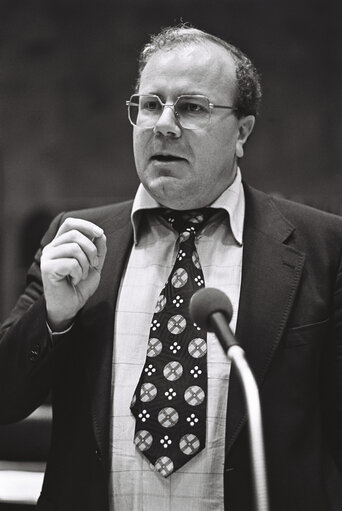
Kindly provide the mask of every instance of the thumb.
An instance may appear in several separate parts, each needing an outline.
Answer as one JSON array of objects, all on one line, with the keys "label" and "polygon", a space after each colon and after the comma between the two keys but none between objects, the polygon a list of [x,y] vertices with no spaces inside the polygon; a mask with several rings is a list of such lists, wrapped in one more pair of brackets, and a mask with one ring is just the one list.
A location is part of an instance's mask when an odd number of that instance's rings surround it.
[{"label": "thumb", "polygon": [[107,251],[106,238],[105,234],[102,234],[102,235],[94,239],[93,243],[94,243],[97,248],[97,252],[98,262],[96,269],[101,272],[104,263]]}]

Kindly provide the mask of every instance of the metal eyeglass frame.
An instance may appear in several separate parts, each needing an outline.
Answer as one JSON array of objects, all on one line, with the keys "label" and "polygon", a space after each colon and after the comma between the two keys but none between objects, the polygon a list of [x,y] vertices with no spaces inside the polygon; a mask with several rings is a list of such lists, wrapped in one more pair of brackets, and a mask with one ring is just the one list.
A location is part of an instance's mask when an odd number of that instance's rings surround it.
[{"label": "metal eyeglass frame", "polygon": [[[233,111],[239,110],[236,107],[224,105],[218,105],[211,103],[208,97],[204,95],[183,94],[177,97],[174,103],[170,104],[166,103],[163,103],[159,96],[155,94],[133,94],[130,99],[125,102],[128,109],[128,116],[130,123],[134,126],[147,129],[153,129],[156,125],[149,127],[145,127],[134,124],[131,118],[130,113],[130,106],[132,103],[132,97],[149,97],[156,98],[159,102],[162,108],[162,110],[158,119],[157,122],[164,111],[164,107],[169,107],[172,109],[176,119],[179,125],[184,129],[189,129],[193,130],[202,129],[210,124],[211,121],[212,111],[215,108],[229,109]],[[208,101],[209,109],[209,115],[208,122],[203,127],[195,128],[188,128],[183,126],[179,117],[179,115],[175,109],[177,102],[184,97],[199,98],[203,98]]]}]

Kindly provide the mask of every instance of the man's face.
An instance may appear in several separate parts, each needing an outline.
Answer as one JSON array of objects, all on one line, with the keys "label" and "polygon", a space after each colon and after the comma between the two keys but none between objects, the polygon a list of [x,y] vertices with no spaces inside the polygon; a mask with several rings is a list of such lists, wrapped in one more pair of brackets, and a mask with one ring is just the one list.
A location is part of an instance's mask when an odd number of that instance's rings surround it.
[{"label": "man's face", "polygon": [[[171,108],[166,107],[153,129],[134,127],[133,141],[135,161],[138,175],[143,185],[161,205],[175,209],[189,209],[207,206],[215,200],[232,182],[236,173],[237,157],[241,156],[242,146],[246,138],[243,127],[243,120],[238,120],[231,110],[221,109],[213,109],[211,121],[205,128],[194,130],[184,129],[179,125]],[[141,75],[139,94],[157,94],[165,103],[174,103],[179,95],[190,94],[199,94],[207,96],[212,104],[234,106],[235,88],[235,66],[228,52],[213,43],[209,43],[199,45],[181,46],[168,51],[160,50],[149,59]]]}]

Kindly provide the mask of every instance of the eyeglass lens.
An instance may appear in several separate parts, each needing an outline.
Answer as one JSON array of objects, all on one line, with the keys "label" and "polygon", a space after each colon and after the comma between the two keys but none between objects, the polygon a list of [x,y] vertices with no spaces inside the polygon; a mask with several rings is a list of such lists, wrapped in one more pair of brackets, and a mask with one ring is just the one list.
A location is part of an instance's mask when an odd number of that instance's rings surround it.
[{"label": "eyeglass lens", "polygon": [[152,95],[133,95],[128,103],[129,109],[129,116],[132,123],[138,127],[147,128],[153,128],[159,120],[164,108],[171,108],[173,109],[178,121],[183,128],[190,129],[200,129],[206,126],[210,120],[210,104],[208,98],[201,96],[197,96],[185,95],[178,98],[174,105],[168,104],[164,106],[158,96]]}]

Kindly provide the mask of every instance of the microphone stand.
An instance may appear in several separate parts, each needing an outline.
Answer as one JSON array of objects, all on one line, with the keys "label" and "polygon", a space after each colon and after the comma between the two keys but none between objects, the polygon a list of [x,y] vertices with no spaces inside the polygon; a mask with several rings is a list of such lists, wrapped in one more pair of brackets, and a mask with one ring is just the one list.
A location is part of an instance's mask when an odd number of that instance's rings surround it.
[{"label": "microphone stand", "polygon": [[261,411],[258,388],[251,370],[246,360],[243,349],[239,346],[229,326],[233,311],[229,298],[220,290],[213,288],[204,288],[197,291],[190,300],[190,311],[194,322],[211,332],[214,332],[229,360],[234,364],[243,388],[248,417],[248,423],[252,469],[254,489],[255,511],[269,511],[267,483]]},{"label": "microphone stand", "polygon": [[249,421],[248,422],[251,456],[252,469],[254,486],[255,506],[255,511],[269,511],[267,483],[262,423],[261,411],[259,394],[256,382],[251,370],[246,360],[244,350],[236,344],[229,347],[227,351],[227,356],[235,366],[241,383],[243,388],[247,411]]}]

